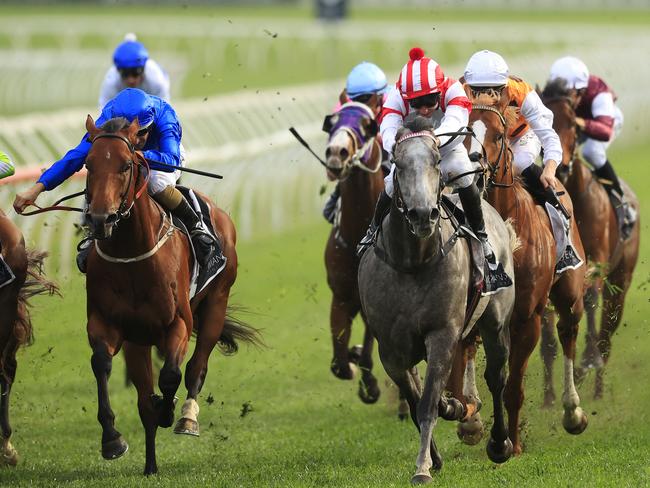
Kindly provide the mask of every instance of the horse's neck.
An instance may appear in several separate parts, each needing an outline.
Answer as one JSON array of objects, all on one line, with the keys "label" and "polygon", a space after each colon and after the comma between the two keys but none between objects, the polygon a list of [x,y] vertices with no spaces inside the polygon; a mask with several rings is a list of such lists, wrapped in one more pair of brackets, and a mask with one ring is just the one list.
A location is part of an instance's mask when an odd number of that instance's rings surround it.
[{"label": "horse's neck", "polygon": [[[340,234],[346,242],[358,242],[365,232],[372,218],[378,196],[383,187],[383,178],[381,170],[371,173],[355,168],[347,179],[340,183],[341,203]],[[374,147],[371,159],[376,156],[375,152],[378,146]],[[381,157],[380,150],[377,157]]]},{"label": "horse's neck", "polygon": [[134,257],[150,251],[156,244],[159,238],[158,234],[162,223],[163,213],[149,195],[145,193],[135,203],[131,209],[129,217],[119,221],[114,230],[111,238],[101,243],[102,250],[114,257]]},{"label": "horse's neck", "polygon": [[400,268],[407,269],[414,269],[432,260],[441,250],[441,233],[440,226],[436,224],[434,232],[430,237],[423,239],[416,237],[410,230],[407,222],[403,214],[402,214],[393,203],[388,219],[388,224],[384,234],[385,250],[391,261]]},{"label": "horse's neck", "polygon": [[593,176],[590,170],[582,163],[578,157],[576,157],[573,162],[573,166],[572,168],[566,184],[567,189],[574,198],[586,191],[589,184],[593,179]]}]

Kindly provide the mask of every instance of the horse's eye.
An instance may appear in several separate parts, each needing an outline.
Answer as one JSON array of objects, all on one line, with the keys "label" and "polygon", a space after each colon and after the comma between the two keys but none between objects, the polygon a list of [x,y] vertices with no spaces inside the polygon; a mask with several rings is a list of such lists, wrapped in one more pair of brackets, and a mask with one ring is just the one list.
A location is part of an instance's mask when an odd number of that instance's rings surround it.
[{"label": "horse's eye", "polygon": [[131,167],[132,163],[132,161],[127,161],[129,162],[125,163],[121,169],[121,172],[124,173],[129,171]]}]

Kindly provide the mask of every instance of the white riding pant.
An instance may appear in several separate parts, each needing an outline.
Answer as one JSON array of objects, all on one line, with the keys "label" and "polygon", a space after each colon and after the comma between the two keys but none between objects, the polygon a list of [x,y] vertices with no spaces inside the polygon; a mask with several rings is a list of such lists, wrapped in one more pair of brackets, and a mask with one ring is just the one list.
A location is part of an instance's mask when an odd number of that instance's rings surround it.
[{"label": "white riding pant", "polygon": [[511,140],[510,145],[513,155],[513,166],[515,176],[520,176],[523,170],[536,163],[541,151],[541,142],[534,132],[530,129],[518,137]]},{"label": "white riding pant", "polygon": [[[154,195],[160,192],[170,185],[175,186],[181,175],[181,171],[177,170],[173,172],[168,172],[157,170],[151,170],[150,178],[148,184],[148,192],[150,195]],[[181,166],[185,167],[185,150],[182,144],[180,146],[180,154]]]},{"label": "white riding pant", "polygon": [[[448,186],[446,182],[463,173],[478,169],[478,165],[470,160],[466,149],[463,144],[458,144],[448,149],[446,148],[441,148],[441,157],[440,166],[441,176],[445,185],[455,189],[468,187],[474,180],[476,175],[472,174],[466,175],[454,181]],[[384,179],[386,193],[392,198],[394,189],[393,180],[395,168],[395,164],[392,164],[390,172]]]},{"label": "white riding pant", "polygon": [[615,105],[614,129],[612,137],[609,141],[601,141],[587,137],[582,147],[582,154],[584,159],[592,166],[596,169],[598,169],[605,165],[607,158],[606,152],[608,147],[617,137],[619,135],[622,128],[624,119],[621,110]]}]

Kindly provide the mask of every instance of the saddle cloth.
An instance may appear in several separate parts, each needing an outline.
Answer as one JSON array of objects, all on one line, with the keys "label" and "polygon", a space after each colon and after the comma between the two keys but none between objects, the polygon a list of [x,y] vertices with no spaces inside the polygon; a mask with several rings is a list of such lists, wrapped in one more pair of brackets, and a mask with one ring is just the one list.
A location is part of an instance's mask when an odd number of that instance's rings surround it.
[{"label": "saddle cloth", "polygon": [[569,229],[569,222],[556,208],[549,203],[545,201],[545,208],[550,220],[556,246],[556,274],[559,274],[570,269],[578,269],[583,263],[571,241]]},{"label": "saddle cloth", "polygon": [[[223,255],[223,261],[218,260],[218,252],[202,270],[196,259],[196,254],[188,231],[180,219],[172,216],[174,225],[188,236],[193,257],[194,262],[190,284],[190,300],[204,289],[222,272],[225,267],[228,259]],[[193,208],[201,220],[203,229],[210,234],[218,241],[220,249],[223,249],[223,243],[221,238],[215,230],[210,217],[210,210],[208,204],[191,189],[183,186],[177,185],[176,187],[183,195]]]},{"label": "saddle cloth", "polygon": [[15,276],[11,269],[5,261],[1,253],[0,256],[0,288],[1,288],[9,284],[15,280]]}]

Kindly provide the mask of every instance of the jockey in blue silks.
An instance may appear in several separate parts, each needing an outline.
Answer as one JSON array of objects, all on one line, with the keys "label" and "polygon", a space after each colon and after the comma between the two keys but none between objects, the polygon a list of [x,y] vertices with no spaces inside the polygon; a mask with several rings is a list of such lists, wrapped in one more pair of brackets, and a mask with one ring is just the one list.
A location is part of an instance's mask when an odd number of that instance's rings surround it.
[{"label": "jockey in blue silks", "polygon": [[[140,125],[136,149],[140,150],[152,169],[148,185],[148,192],[156,201],[180,219],[188,229],[201,266],[205,266],[216,252],[222,260],[218,242],[204,229],[199,217],[175,185],[181,173],[168,167],[180,167],[184,162],[184,151],[181,145],[182,129],[175,111],[166,101],[135,88],[127,88],[106,104],[96,122],[98,128],[112,118],[123,117],[132,122],[136,117]],[[45,171],[33,187],[17,195],[13,206],[19,214],[29,205],[33,203],[42,191],[54,189],[73,174],[81,169],[92,144],[86,133],[77,147],[67,152],[63,158],[56,162]],[[81,250],[78,262],[81,270],[85,272],[85,259],[90,245]],[[162,163],[170,166],[164,166],[157,163]]]}]

